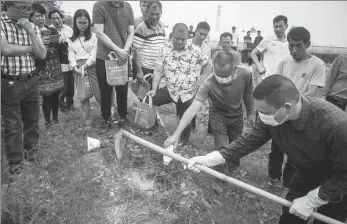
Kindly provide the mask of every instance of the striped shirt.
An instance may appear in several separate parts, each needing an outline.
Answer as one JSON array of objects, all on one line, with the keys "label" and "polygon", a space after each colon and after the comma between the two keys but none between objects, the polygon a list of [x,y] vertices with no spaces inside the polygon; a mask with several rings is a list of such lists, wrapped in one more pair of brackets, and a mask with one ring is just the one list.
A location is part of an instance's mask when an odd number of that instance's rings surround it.
[{"label": "striped shirt", "polygon": [[148,69],[154,69],[159,50],[164,47],[165,43],[165,29],[159,24],[155,28],[151,26],[152,25],[146,20],[140,24],[136,29],[133,44],[134,48],[140,51],[141,61],[141,66]]},{"label": "striped shirt", "polygon": [[[21,74],[26,74],[31,72],[35,70],[35,62],[33,54],[25,54],[27,55],[15,56],[7,56],[1,55],[1,70],[2,74],[17,76]],[[23,28],[19,28],[15,23],[8,19],[1,18],[1,38],[6,39],[10,45],[28,46],[32,46],[32,41],[29,35]],[[41,39],[41,35],[38,26],[31,23],[37,36]]]}]

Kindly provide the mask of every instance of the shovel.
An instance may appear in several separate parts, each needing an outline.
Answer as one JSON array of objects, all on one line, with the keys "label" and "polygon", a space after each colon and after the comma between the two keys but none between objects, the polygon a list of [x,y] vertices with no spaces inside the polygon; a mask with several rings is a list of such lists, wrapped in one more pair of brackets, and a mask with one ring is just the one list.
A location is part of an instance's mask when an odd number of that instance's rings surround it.
[{"label": "shovel", "polygon": [[[125,138],[129,139],[135,142],[159,153],[165,155],[185,164],[189,164],[189,159],[186,158],[174,153],[136,136],[122,129],[120,129],[115,135],[115,149],[117,156],[118,161],[121,161],[122,156],[124,151],[125,143]],[[195,166],[201,171],[217,178],[224,181],[237,186],[259,196],[264,197],[270,200],[278,203],[289,208],[292,204],[292,202],[263,190],[233,178],[202,165],[196,164]],[[328,224],[344,224],[344,223],[323,215],[313,211],[312,217]]]}]

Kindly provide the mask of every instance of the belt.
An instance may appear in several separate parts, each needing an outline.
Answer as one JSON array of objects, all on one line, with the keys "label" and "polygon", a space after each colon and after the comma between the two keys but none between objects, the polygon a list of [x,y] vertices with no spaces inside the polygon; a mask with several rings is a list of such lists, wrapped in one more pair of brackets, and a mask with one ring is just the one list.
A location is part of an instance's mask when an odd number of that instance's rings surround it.
[{"label": "belt", "polygon": [[22,81],[27,81],[33,78],[33,77],[37,76],[37,73],[35,72],[30,72],[32,73],[28,73],[17,75],[17,76],[2,74],[1,77],[3,79],[11,80]]}]

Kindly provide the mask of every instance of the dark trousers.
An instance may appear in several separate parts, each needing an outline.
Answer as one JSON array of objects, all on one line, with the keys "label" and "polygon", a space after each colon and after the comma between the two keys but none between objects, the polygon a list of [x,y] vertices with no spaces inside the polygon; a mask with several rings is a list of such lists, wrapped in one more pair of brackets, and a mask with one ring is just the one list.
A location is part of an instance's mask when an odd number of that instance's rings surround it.
[{"label": "dark trousers", "polygon": [[51,112],[53,116],[53,120],[58,120],[59,101],[59,97],[60,91],[57,91],[57,92],[47,96],[43,96],[43,101],[42,108],[46,122],[49,123],[51,122]]},{"label": "dark trousers", "polygon": [[[320,186],[322,183],[318,181],[313,179],[309,172],[305,175],[300,175],[297,171],[291,180],[290,189],[286,197],[287,200],[292,201],[297,198],[305,196],[308,192]],[[337,220],[345,223],[347,216],[347,195],[345,195],[339,203],[329,203],[318,208],[317,212]],[[279,224],[305,224],[309,222],[304,220],[296,216],[289,213],[289,208],[283,206],[282,210],[282,214],[280,218]],[[322,224],[324,223],[317,220],[314,220],[313,224]]]},{"label": "dark trousers", "polygon": [[75,86],[74,79],[73,71],[72,70],[67,72],[62,72],[63,76],[64,84],[64,89],[62,93],[60,94],[61,100],[63,102],[66,97],[66,101],[65,103],[61,102],[62,104],[63,105],[69,108],[69,107],[73,106],[74,102],[73,100],[74,94],[74,90]]},{"label": "dark trousers", "polygon": [[[282,175],[282,166],[284,157],[284,153],[280,148],[275,142],[276,141],[272,141],[271,146],[271,151],[269,155],[268,170],[269,176],[272,178],[278,178],[280,179]],[[290,181],[292,177],[296,170],[291,163],[292,162],[288,159],[285,165],[285,167],[283,171],[283,185],[285,186],[289,186]]]},{"label": "dark trousers", "polygon": [[335,97],[329,96],[328,97],[327,95],[326,100],[329,102],[335,105],[340,108],[344,111],[346,111],[347,105],[347,100],[343,99],[339,97],[333,96]]},{"label": "dark trousers", "polygon": [[[2,79],[1,86],[1,108],[4,130],[4,139],[6,154],[9,164],[19,164],[23,159],[23,150],[30,150],[38,145],[39,137],[39,126],[38,126],[40,110],[40,99],[39,88],[36,77],[35,77],[27,81],[14,81]],[[9,83],[13,82],[13,84]]]},{"label": "dark trousers", "polygon": [[[177,116],[181,119],[186,111],[192,103],[193,99],[189,100],[185,102],[182,102],[180,98],[179,98],[177,102],[176,102],[172,99],[168,90],[166,86],[163,88],[159,89],[156,94],[153,98],[153,105],[157,106],[161,106],[165,104],[174,103],[176,104],[176,108]],[[189,138],[192,130],[192,124],[197,122],[196,121],[196,116],[195,116],[192,121],[189,125],[183,132],[181,136],[182,141],[188,141]],[[148,98],[147,101],[148,103]]]},{"label": "dark trousers", "polygon": [[[107,82],[105,64],[105,60],[97,59],[96,60],[96,67],[95,65],[100,91],[101,89],[101,113],[104,120],[109,120],[111,116],[112,94],[113,86],[110,86]],[[126,85],[122,86],[115,86],[118,113],[121,119],[125,119],[127,114],[127,104],[128,86],[128,82]]]},{"label": "dark trousers", "polygon": [[[221,147],[226,147],[232,142],[242,135],[243,127],[243,120],[242,107],[241,110],[235,113],[234,117],[226,117],[216,112],[209,110],[209,120],[214,138],[214,149],[219,151]],[[233,167],[240,166],[240,159],[235,164],[229,163],[222,165],[216,166],[215,169],[220,172],[230,175],[229,171],[232,171]]]}]

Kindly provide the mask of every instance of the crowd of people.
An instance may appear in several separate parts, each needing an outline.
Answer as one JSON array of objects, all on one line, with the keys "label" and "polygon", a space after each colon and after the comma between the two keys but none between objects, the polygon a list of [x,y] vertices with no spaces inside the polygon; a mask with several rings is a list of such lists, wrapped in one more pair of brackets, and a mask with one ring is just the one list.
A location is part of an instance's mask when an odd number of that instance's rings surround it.
[{"label": "crowd of people", "polygon": [[[206,155],[190,158],[189,168],[197,172],[196,163],[215,168],[230,175],[240,166],[241,158],[253,152],[272,139],[268,170],[271,183],[278,183],[282,176],[282,166],[285,154],[288,158],[283,171],[283,186],[289,190],[286,198],[294,203],[290,208],[283,208],[279,224],[305,223],[316,208],[321,213],[343,222],[347,219],[347,104],[347,54],[341,54],[335,60],[329,72],[325,74],[325,62],[308,52],[311,42],[310,32],[305,27],[295,27],[287,32],[288,20],[284,15],[275,16],[272,25],[276,36],[263,38],[259,30],[253,44],[249,31],[244,38],[245,48],[239,51],[239,36],[236,32],[236,27],[232,27],[232,32],[223,32],[220,36],[220,48],[213,53],[206,41],[210,31],[209,23],[203,21],[197,24],[195,31],[183,23],[177,23],[170,34],[166,34],[161,18],[163,7],[160,1],[140,1],[142,15],[135,19],[131,5],[123,1],[99,1],[94,4],[92,18],[86,10],[78,9],[74,15],[72,28],[63,23],[64,16],[57,8],[49,12],[40,4],[22,1],[6,1],[4,7],[6,14],[1,17],[1,101],[5,148],[11,176],[18,177],[21,173],[24,164],[29,165],[37,160],[39,133],[40,98],[42,95],[42,109],[47,129],[59,121],[58,111],[69,112],[74,111],[74,101],[76,82],[86,74],[89,79],[93,94],[100,107],[103,121],[100,127],[108,130],[116,123],[122,127],[131,126],[127,116],[128,110],[127,100],[129,87],[132,83],[147,81],[152,88],[146,93],[156,107],[174,102],[180,122],[174,133],[164,143],[165,148],[179,143],[188,144],[190,135],[196,126],[196,114],[207,99],[209,106],[209,120],[207,130],[214,138],[214,151]],[[106,66],[112,52],[116,55],[118,65],[127,68],[127,81],[120,85],[110,85]],[[83,98],[80,103],[85,128],[90,128],[94,122],[89,98]],[[242,135],[244,120],[243,103],[246,109],[247,123],[253,127],[250,132]],[[119,119],[111,111],[115,97]],[[323,88],[324,99],[315,98],[319,88]],[[53,23],[49,27],[45,20],[46,14]],[[157,120],[151,130],[156,131],[159,125]],[[162,79],[166,80],[166,86],[159,88]],[[244,66],[247,61],[251,67]]]}]

